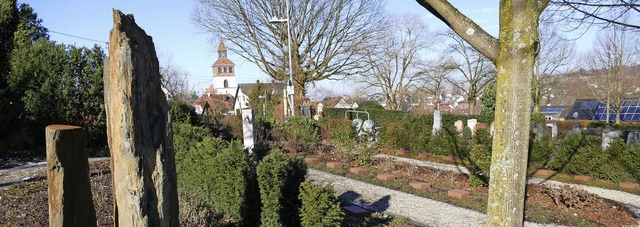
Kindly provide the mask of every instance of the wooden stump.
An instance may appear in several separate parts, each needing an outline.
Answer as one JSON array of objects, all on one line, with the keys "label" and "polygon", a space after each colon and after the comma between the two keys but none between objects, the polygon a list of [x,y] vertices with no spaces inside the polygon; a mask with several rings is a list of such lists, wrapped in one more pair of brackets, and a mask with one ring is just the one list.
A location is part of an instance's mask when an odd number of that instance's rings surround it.
[{"label": "wooden stump", "polygon": [[77,126],[61,125],[51,125],[46,128],[46,147],[47,169],[49,220],[50,226],[96,226],[96,217],[92,199],[91,187],[89,177],[88,159],[86,153],[86,145],[87,143],[86,134],[83,129]]}]

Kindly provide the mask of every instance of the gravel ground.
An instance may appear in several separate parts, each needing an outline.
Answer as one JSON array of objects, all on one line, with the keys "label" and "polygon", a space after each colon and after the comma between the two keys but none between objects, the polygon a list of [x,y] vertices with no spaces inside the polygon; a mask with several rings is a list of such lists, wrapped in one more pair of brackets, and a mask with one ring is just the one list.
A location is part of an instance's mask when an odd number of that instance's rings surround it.
[{"label": "gravel ground", "polygon": [[[0,190],[3,190],[7,187],[11,185],[16,184],[34,179],[37,179],[42,177],[46,178],[46,162],[42,162],[38,163],[32,163],[7,169],[0,169]],[[103,157],[101,158],[89,158],[89,162],[109,160],[109,157]]]},{"label": "gravel ground", "polygon": [[[528,184],[538,184],[556,188],[566,185],[587,191],[589,193],[597,195],[604,198],[618,202],[623,204],[634,212],[637,220],[640,222],[640,196],[625,192],[577,184],[573,184],[538,178],[528,178]],[[450,171],[456,171],[467,174],[470,173],[468,169],[462,166],[425,161],[393,156],[383,154],[379,154],[375,157],[390,158],[409,163],[413,165],[429,167]]]},{"label": "gravel ground", "polygon": [[[337,194],[342,198],[359,204],[363,204],[377,211],[381,211],[390,215],[407,217],[411,219],[417,224],[424,226],[486,226],[486,214],[468,209],[429,199],[398,191],[378,186],[325,172],[314,169],[309,169],[307,177],[314,182],[323,184],[327,183],[331,183]],[[524,226],[558,226],[556,225],[545,225],[527,222]]]}]

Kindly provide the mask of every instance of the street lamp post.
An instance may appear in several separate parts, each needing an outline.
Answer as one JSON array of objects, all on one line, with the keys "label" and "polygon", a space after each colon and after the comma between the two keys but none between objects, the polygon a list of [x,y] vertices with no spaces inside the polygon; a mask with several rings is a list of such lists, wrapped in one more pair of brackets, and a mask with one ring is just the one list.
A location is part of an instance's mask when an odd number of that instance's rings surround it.
[{"label": "street lamp post", "polygon": [[290,107],[291,105],[290,112],[291,110],[290,116],[295,116],[294,92],[294,86],[293,82],[294,82],[292,74],[293,74],[292,61],[291,35],[291,31],[290,20],[291,16],[290,5],[289,1],[286,1],[287,18],[278,18],[275,16],[268,22],[273,23],[286,23],[287,28],[288,42],[288,47],[289,69],[289,80],[287,84],[287,92],[290,96]]}]

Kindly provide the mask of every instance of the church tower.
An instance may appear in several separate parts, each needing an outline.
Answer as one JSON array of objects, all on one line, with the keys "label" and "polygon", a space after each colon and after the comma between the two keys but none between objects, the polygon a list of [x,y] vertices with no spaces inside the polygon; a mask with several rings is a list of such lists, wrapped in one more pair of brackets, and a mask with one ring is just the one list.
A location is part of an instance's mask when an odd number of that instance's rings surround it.
[{"label": "church tower", "polygon": [[235,73],[235,65],[232,61],[227,58],[227,49],[221,40],[218,49],[218,58],[212,66],[213,78],[213,86],[215,94],[222,94],[235,95],[237,85]]}]

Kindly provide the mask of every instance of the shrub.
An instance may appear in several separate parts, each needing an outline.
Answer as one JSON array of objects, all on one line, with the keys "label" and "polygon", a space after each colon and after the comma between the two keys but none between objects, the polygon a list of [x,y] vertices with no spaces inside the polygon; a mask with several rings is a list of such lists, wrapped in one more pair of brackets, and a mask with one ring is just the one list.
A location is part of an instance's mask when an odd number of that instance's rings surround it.
[{"label": "shrub", "polygon": [[299,188],[302,181],[303,183],[306,172],[306,165],[300,160],[293,160],[288,156],[277,150],[273,150],[257,165],[257,176],[260,194],[260,198],[262,202],[261,221],[261,226],[294,226],[299,224],[298,206],[300,208],[299,193]]},{"label": "shrub", "polygon": [[352,121],[347,119],[341,118],[337,119],[327,118],[322,118],[318,124],[320,128],[321,134],[323,139],[332,141],[335,144],[342,144],[346,143],[350,141],[355,141],[356,135],[356,131],[353,126]]},{"label": "shrub", "polygon": [[465,143],[458,144],[459,140],[461,142],[465,141],[459,139],[458,132],[453,129],[449,127],[443,127],[441,131],[437,134],[430,137],[429,146],[429,152],[438,155],[456,155],[460,157],[459,155],[464,154],[466,149],[467,144]]},{"label": "shrub", "polygon": [[384,129],[380,135],[380,140],[384,147],[393,148],[409,150],[410,149],[409,134],[408,130],[406,130],[405,125],[401,122],[390,122]]},{"label": "shrub", "polygon": [[632,180],[636,182],[640,182],[640,143],[637,143],[633,145],[624,150],[622,157],[623,162],[622,163],[626,172],[631,173],[633,179]]},{"label": "shrub", "polygon": [[198,123],[199,121],[198,115],[195,111],[195,107],[187,103],[176,101],[169,101],[170,110],[170,114],[173,122],[185,123],[194,125]]},{"label": "shrub", "polygon": [[491,157],[491,147],[483,144],[475,144],[469,153],[468,165],[467,166],[471,172],[470,181],[471,186],[483,186],[488,185],[490,173]]},{"label": "shrub", "polygon": [[340,226],[344,215],[341,209],[339,200],[334,196],[335,192],[330,185],[320,186],[322,185],[315,185],[305,181],[301,186],[299,199],[301,200],[302,206],[300,212],[301,225],[304,227],[319,226],[317,227],[330,226]]},{"label": "shrub", "polygon": [[553,154],[555,149],[555,145],[551,138],[548,134],[543,135],[542,139],[538,140],[533,139],[534,134],[531,134],[532,137],[529,142],[530,146],[529,156],[528,160],[528,164],[529,168],[537,169],[547,167],[550,159],[551,154]]},{"label": "shrub", "polygon": [[213,198],[215,207],[220,211],[224,212],[226,217],[231,220],[238,222],[248,221],[247,213],[249,205],[250,186],[249,182],[252,177],[251,174],[252,173],[247,152],[243,149],[243,145],[238,142],[232,142],[229,148],[225,149],[214,157],[212,169],[207,170],[213,173],[214,183]]},{"label": "shrub", "polygon": [[549,167],[553,170],[562,172],[565,166],[568,165],[572,158],[578,151],[578,150],[582,144],[582,136],[574,134],[575,135],[567,135],[563,140],[560,148],[557,152],[553,154],[553,159],[549,162]]},{"label": "shrub", "polygon": [[313,120],[308,118],[297,116],[295,116],[288,119],[283,126],[286,142],[285,146],[287,147],[289,151],[295,152],[302,151],[309,151],[316,146],[320,139],[317,128]]},{"label": "shrub", "polygon": [[185,193],[203,203],[210,206],[214,206],[213,189],[214,176],[212,170],[215,166],[212,160],[218,152],[224,149],[229,145],[222,139],[212,137],[208,129],[202,127],[198,127],[183,123],[173,123],[173,141],[176,158],[177,181],[179,191]]}]

